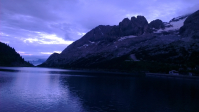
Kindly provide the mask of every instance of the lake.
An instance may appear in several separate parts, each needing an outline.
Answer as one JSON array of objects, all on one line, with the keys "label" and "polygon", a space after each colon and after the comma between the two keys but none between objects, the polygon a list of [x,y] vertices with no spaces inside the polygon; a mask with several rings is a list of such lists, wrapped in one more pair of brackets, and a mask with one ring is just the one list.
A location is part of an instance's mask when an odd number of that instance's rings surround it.
[{"label": "lake", "polygon": [[172,77],[136,77],[132,76],[112,74],[100,72],[96,72],[82,71],[58,69],[42,68],[32,67],[34,68],[18,67],[0,67],[0,111],[3,112],[199,112],[199,79],[188,79]]}]

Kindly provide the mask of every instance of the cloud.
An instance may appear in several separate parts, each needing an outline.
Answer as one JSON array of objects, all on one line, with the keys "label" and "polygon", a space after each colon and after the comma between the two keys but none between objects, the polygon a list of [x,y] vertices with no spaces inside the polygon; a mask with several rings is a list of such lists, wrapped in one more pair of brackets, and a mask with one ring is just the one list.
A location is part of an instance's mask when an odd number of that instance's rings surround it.
[{"label": "cloud", "polygon": [[13,15],[21,15],[33,17],[43,20],[48,21],[57,21],[61,19],[59,16],[54,16],[56,12],[53,11],[53,5],[51,5],[53,0],[44,0],[46,1],[40,0],[16,0],[1,0],[1,10],[3,10],[2,14]]},{"label": "cloud", "polygon": [[27,55],[30,56],[33,54],[28,54],[22,51],[17,51],[17,53],[18,53],[22,56],[26,55],[25,56]]},{"label": "cloud", "polygon": [[60,55],[61,51],[55,51],[53,52],[39,52],[42,54],[50,55],[54,53],[59,53]]},{"label": "cloud", "polygon": [[29,43],[44,44],[64,44],[68,45],[72,43],[74,41],[67,41],[62,38],[61,38],[54,34],[47,34],[39,32],[36,32],[37,36],[33,37],[35,36],[31,36],[30,38],[21,38],[21,41],[22,39],[24,43],[30,42]]},{"label": "cloud", "polygon": [[130,17],[140,15],[144,15],[149,22],[155,19],[161,19],[166,22],[175,17],[189,13],[191,13],[199,9],[199,1],[197,0],[150,0],[152,1],[144,0],[135,1],[131,0],[58,0],[60,1],[52,0],[0,0],[0,32],[0,41],[8,43],[18,51],[22,51],[26,53],[24,54],[42,55],[41,52],[47,52],[51,53],[55,51],[61,51],[74,41],[79,39],[87,32],[99,25],[117,25],[122,19],[126,17]]}]

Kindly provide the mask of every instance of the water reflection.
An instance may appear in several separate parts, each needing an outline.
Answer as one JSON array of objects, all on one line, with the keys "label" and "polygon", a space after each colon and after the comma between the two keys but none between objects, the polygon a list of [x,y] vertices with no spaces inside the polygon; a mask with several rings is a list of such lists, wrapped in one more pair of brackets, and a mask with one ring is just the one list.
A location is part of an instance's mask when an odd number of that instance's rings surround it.
[{"label": "water reflection", "polygon": [[95,74],[83,72],[66,70],[55,69],[39,68],[2,68],[5,69],[11,69],[16,70],[16,72],[10,71],[0,71],[0,111],[5,112],[10,111],[8,112],[29,111],[37,111],[41,112],[45,111],[54,112],[58,111],[63,112],[63,111],[70,112],[130,112],[134,111],[139,112],[144,112],[142,111],[150,112],[155,111],[176,112],[180,111],[181,112],[188,111],[195,112],[199,111],[198,105],[199,97],[199,81],[195,79],[188,80],[188,79],[165,78],[157,77],[132,77],[128,76],[124,77],[120,76],[106,75],[99,73]]},{"label": "water reflection", "polygon": [[139,111],[161,111],[175,112],[182,111],[182,112],[186,111],[190,111],[194,112],[199,110],[198,107],[199,96],[198,95],[199,91],[198,87],[198,80],[187,80],[179,79],[153,78],[145,78],[123,77],[67,77],[69,78],[60,77],[62,81],[62,85],[68,85],[69,90],[73,95],[78,97],[82,100],[82,104],[87,110],[92,111],[106,111],[110,112],[111,111],[115,112],[116,111],[121,112],[126,111],[124,112]]},{"label": "water reflection", "polygon": [[[41,71],[33,72],[22,72],[24,71],[12,73],[14,72],[9,72],[3,74],[3,76],[1,71],[0,74],[0,78],[1,80],[5,80],[4,82],[0,81],[0,85],[2,85],[2,83],[8,83],[7,85],[3,85],[0,89],[0,100],[1,104],[0,107],[0,111],[5,111],[3,112],[10,111],[64,111],[62,110],[79,112],[83,111],[81,104],[78,98],[77,98],[71,95],[69,91],[67,85],[62,86],[59,82],[60,82],[60,75],[58,74],[50,74],[46,72],[42,69]],[[27,70],[33,71],[37,69],[31,68],[33,69],[27,68],[29,69],[25,69],[25,71],[29,71]],[[12,77],[12,80],[9,79]]]}]

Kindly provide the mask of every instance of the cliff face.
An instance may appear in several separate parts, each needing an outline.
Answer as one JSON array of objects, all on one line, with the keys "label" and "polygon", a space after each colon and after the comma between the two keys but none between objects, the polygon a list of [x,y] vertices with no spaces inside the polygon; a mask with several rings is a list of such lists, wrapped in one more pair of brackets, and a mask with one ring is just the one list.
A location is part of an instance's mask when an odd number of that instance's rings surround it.
[{"label": "cliff face", "polygon": [[15,48],[12,48],[9,46],[1,42],[0,43],[0,66],[12,66],[19,67],[17,66],[22,67],[20,66],[26,67],[33,66],[33,65],[25,61],[24,60],[14,49]]},{"label": "cliff face", "polygon": [[149,23],[151,24],[149,24],[152,29],[164,29],[165,27],[165,26],[161,20],[157,19],[151,22]]},{"label": "cliff face", "polygon": [[184,25],[180,28],[180,34],[185,37],[189,36],[190,37],[194,38],[195,39],[199,39],[199,10],[197,11],[191,15],[184,21]]},{"label": "cliff face", "polygon": [[[79,68],[114,68],[115,65],[119,65],[123,62],[128,60],[132,61],[136,61],[130,57],[134,56],[138,59],[135,60],[146,61],[153,61],[166,63],[179,64],[186,64],[194,58],[199,50],[198,47],[198,40],[185,35],[184,32],[190,32],[185,30],[181,31],[181,29],[185,29],[188,23],[185,21],[192,21],[192,19],[198,18],[199,21],[199,17],[194,17],[198,15],[194,13],[193,14],[174,18],[168,23],[162,21],[158,19],[148,23],[144,16],[132,17],[130,21],[128,18],[123,19],[117,26],[105,26],[101,25],[97,27],[90,31],[80,39],[76,41],[63,50],[61,54],[55,54],[51,55],[47,61],[39,66],[52,67]],[[193,32],[194,35],[198,33],[196,30],[199,28],[193,27],[188,28],[197,32]],[[191,23],[190,22],[191,26],[196,23]],[[198,65],[194,62],[194,66]],[[180,33],[178,32],[180,28]]]}]

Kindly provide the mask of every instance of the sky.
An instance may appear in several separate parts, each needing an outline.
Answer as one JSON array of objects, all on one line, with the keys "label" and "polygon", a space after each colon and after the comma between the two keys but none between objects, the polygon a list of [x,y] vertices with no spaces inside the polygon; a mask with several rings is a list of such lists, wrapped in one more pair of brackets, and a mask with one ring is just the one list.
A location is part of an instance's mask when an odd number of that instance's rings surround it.
[{"label": "sky", "polygon": [[199,9],[199,0],[0,0],[0,41],[9,44],[9,46],[14,47],[17,52],[23,57],[37,57],[43,57],[47,58],[51,54],[55,52],[59,53],[63,50],[69,45],[73,42],[79,39],[87,32],[99,25],[118,25],[120,21],[127,17],[130,18],[133,16],[141,15],[145,16],[148,21],[149,22],[156,19],[160,19],[165,22],[167,22],[173,18],[176,17],[187,14],[192,13]]}]

